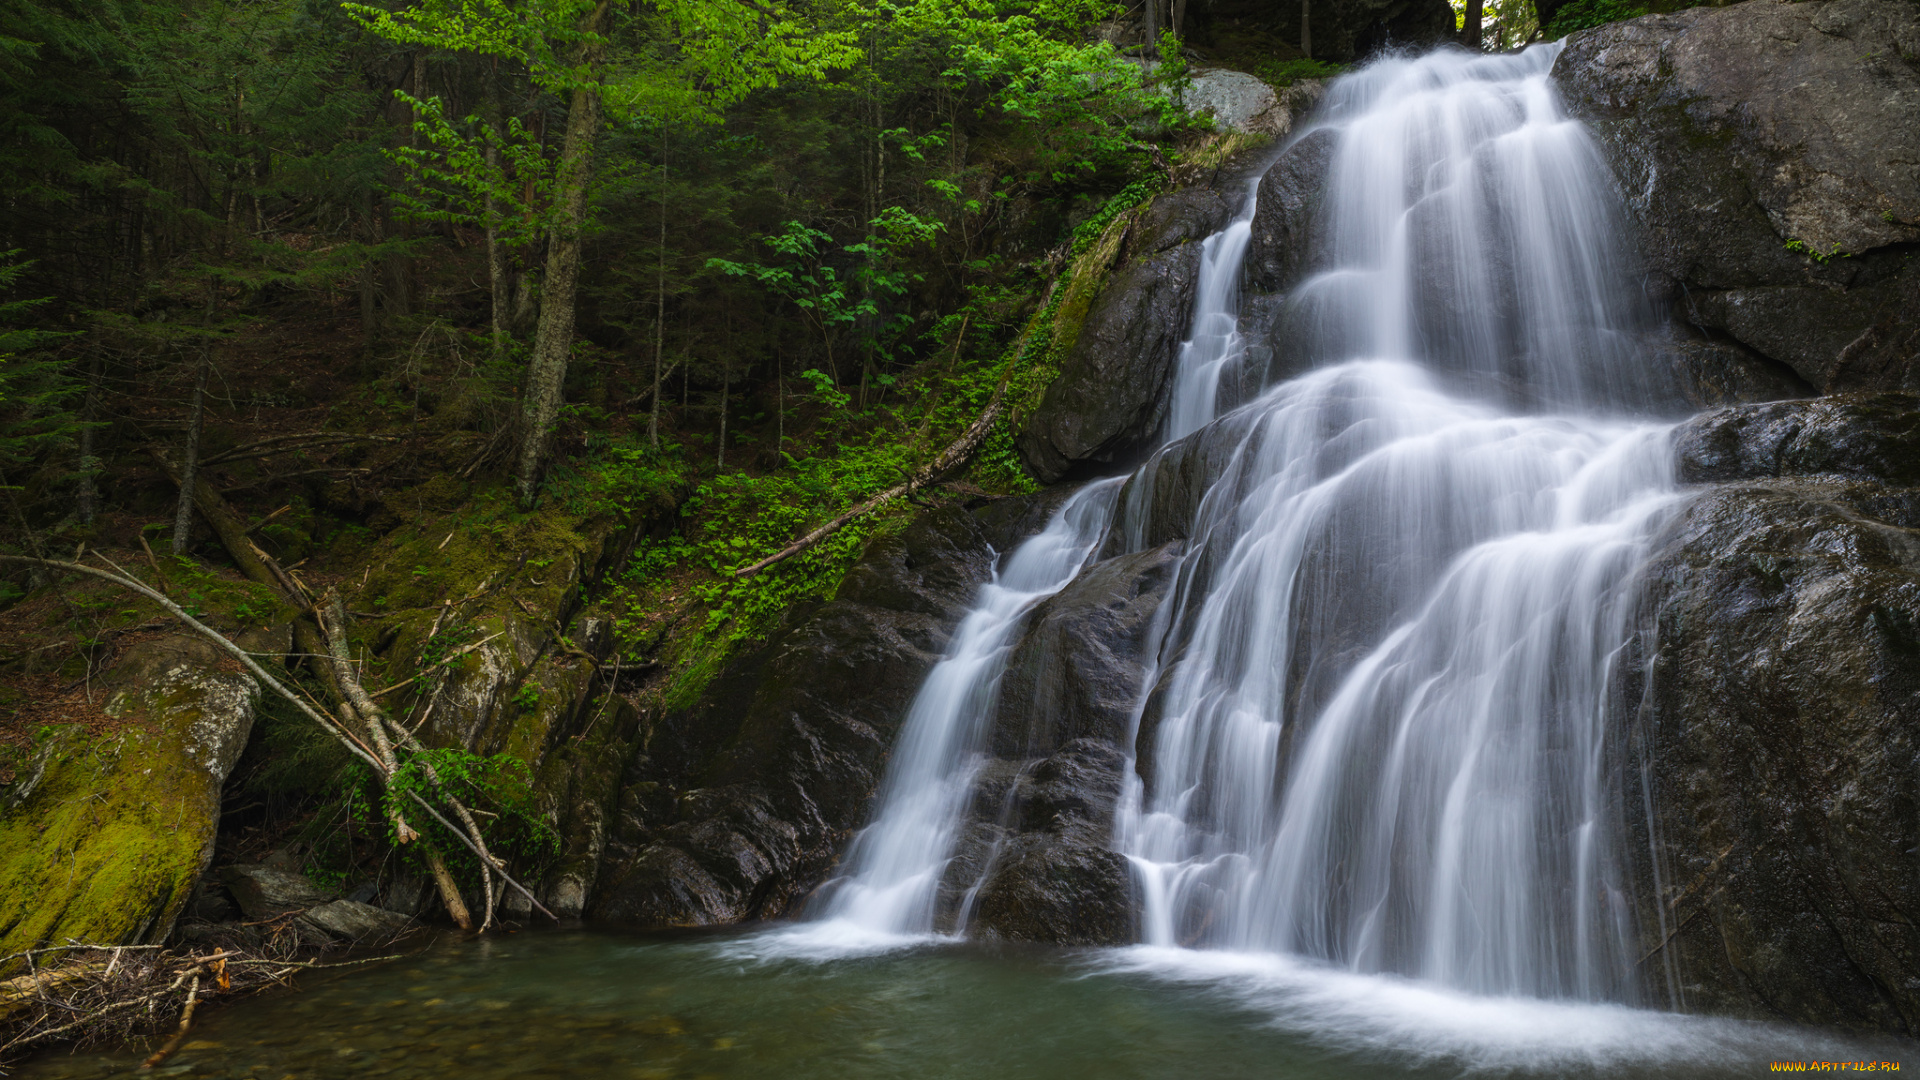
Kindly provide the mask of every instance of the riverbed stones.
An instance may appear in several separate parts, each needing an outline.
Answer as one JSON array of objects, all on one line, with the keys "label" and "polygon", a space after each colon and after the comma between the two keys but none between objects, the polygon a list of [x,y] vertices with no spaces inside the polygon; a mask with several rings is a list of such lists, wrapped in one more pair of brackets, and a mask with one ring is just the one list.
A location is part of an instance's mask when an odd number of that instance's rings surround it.
[{"label": "riverbed stones", "polygon": [[1589,124],[1613,172],[1649,271],[1649,286],[1672,313],[1677,326],[1749,349],[1759,361],[1783,365],[1814,391],[1920,387],[1920,147],[1920,7],[1898,0],[1754,1],[1623,21],[1571,35],[1552,72],[1571,110]]}]

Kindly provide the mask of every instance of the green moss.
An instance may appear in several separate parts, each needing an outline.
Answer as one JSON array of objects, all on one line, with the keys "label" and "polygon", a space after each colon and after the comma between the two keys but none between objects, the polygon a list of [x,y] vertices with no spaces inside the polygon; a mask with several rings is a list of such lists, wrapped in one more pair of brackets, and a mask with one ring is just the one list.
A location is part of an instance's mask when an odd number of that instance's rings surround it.
[{"label": "green moss", "polygon": [[100,943],[135,943],[164,933],[187,901],[211,847],[218,819],[221,782],[230,760],[214,765],[217,749],[204,745],[208,725],[232,727],[233,716],[209,716],[208,710],[230,706],[239,678],[192,670],[182,675],[175,667],[170,675],[140,690],[116,696],[109,710],[127,714],[129,724],[111,736],[89,738],[80,726],[46,729],[16,769],[16,780],[0,792],[0,956],[69,938]]}]

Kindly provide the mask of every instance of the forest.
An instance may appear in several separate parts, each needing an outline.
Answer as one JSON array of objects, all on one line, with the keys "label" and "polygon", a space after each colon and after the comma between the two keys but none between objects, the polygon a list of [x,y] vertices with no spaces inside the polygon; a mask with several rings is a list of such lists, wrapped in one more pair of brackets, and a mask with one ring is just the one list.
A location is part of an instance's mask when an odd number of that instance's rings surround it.
[{"label": "forest", "polygon": [[[427,923],[483,935],[566,922],[680,929],[818,917],[848,873],[869,866],[940,672],[983,617],[1005,618],[965,693],[976,730],[926,791],[956,789],[946,824],[903,841],[949,845],[906,932],[1083,946],[1219,944],[1231,887],[1147,878],[1125,822],[1166,791],[1178,718],[1259,714],[1297,726],[1362,694],[1333,690],[1404,640],[1383,630],[1445,607],[1392,592],[1514,528],[1501,514],[1559,498],[1519,486],[1589,450],[1543,422],[1536,455],[1468,482],[1500,449],[1427,484],[1418,455],[1370,491],[1286,504],[1300,521],[1329,514],[1283,574],[1239,595],[1274,550],[1228,546],[1295,520],[1252,501],[1304,475],[1337,482],[1347,453],[1400,424],[1493,422],[1454,401],[1348,417],[1409,390],[1382,382],[1328,391],[1317,420],[1249,420],[1350,355],[1339,308],[1405,296],[1411,351],[1521,427],[1555,407],[1591,442],[1636,422],[1866,390],[1901,393],[1911,209],[1875,163],[1854,206],[1819,217],[1784,195],[1825,142],[1778,148],[1714,79],[1769,0],[1692,10],[1673,0],[0,0],[0,912],[0,1066],[44,1044],[172,1036],[148,1066],[181,1051],[200,995],[259,990],[344,947]],[[1661,949],[1712,949],[1707,921],[1662,921],[1722,864],[1703,857],[1617,884],[1643,869],[1628,843],[1579,849],[1599,877],[1542,894],[1642,911],[1570,944],[1558,909],[1514,940],[1505,980],[1384,963],[1375,968],[1474,992],[1646,1005]],[[1470,213],[1424,195],[1395,221],[1457,211],[1464,240],[1556,249],[1536,262],[1422,253],[1405,286],[1307,309],[1308,268],[1354,256],[1318,222],[1370,188],[1353,161],[1437,190],[1519,147],[1549,164],[1500,174]],[[1799,19],[1858,52],[1835,85],[1908,85],[1905,0],[1816,0]],[[1581,657],[1540,659],[1551,720],[1667,701],[1654,673],[1582,681]],[[1423,152],[1510,112],[1528,122],[1427,168],[1337,138],[1391,120],[1395,93],[1446,122],[1404,137]],[[1606,552],[1633,551],[1654,609],[1689,601],[1683,551],[1652,515]],[[1192,837],[1229,838],[1231,754],[1197,734]],[[1627,623],[1624,576],[1580,618],[1618,635],[1597,671],[1690,644]],[[996,616],[992,604],[1020,555],[1050,537],[1085,563]],[[1901,1031],[1896,1007],[1853,985],[1777,1015]],[[1537,339],[1527,289],[1576,256],[1594,261],[1564,274],[1598,297]],[[1231,328],[1191,430],[1177,414],[1205,315]],[[1661,991],[1753,1016],[1741,947],[1729,946],[1707,989]],[[1662,485],[1754,480],[1690,442]],[[1838,400],[1835,427],[1878,440],[1907,405]],[[1595,796],[1644,849],[1655,843],[1631,777]],[[1332,866],[1313,933],[1333,936],[1360,854]],[[1409,737],[1376,733],[1352,758],[1418,772]],[[1671,201],[1672,158],[1698,190],[1739,192],[1738,213]],[[1613,742],[1555,731],[1543,771]],[[1642,78],[1620,58],[1678,43],[1696,51]],[[1247,670],[1180,705],[1201,659]],[[1639,285],[1615,289],[1614,243],[1646,248]],[[1584,639],[1559,628],[1505,643],[1510,658]],[[1464,656],[1496,616],[1432,631]],[[1269,605],[1302,627],[1264,661]],[[1438,666],[1421,694],[1471,682],[1463,659]],[[1716,447],[1756,439],[1771,415],[1715,430]],[[1627,370],[1629,392],[1553,397]],[[1156,931],[1142,911],[1185,902],[1187,922]],[[1271,475],[1258,471],[1290,438],[1313,448]],[[1606,575],[1587,567],[1541,578],[1575,592]],[[1252,759],[1307,753],[1291,728]],[[1424,661],[1388,656],[1372,694]],[[1895,476],[1875,441],[1859,476]],[[1285,784],[1263,773],[1249,799],[1278,799]],[[1558,220],[1562,199],[1602,208]]]}]

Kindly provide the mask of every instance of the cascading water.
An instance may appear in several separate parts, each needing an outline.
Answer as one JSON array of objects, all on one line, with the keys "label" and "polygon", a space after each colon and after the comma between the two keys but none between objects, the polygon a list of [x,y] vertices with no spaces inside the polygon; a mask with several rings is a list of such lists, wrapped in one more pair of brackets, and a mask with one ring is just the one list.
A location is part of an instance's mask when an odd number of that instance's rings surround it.
[{"label": "cascading water", "polygon": [[1041,533],[1021,545],[1006,561],[956,630],[946,657],[935,667],[914,699],[887,772],[874,822],[856,837],[846,858],[847,873],[824,888],[815,902],[815,912],[827,920],[848,925],[864,936],[924,935],[934,931],[937,889],[968,805],[982,757],[981,748],[1013,639],[1027,610],[1069,583],[1096,548],[1108,525],[1118,480],[1089,485],[1069,498]]},{"label": "cascading water", "polygon": [[1259,178],[1256,174],[1245,193],[1241,210],[1227,227],[1204,240],[1190,333],[1178,354],[1166,431],[1167,439],[1178,439],[1207,425],[1215,416],[1222,374],[1245,353],[1238,320],[1241,268],[1251,235]]},{"label": "cascading water", "polygon": [[[1303,374],[1218,417],[1221,373],[1244,354],[1236,293],[1254,205],[1207,243],[1191,332],[1174,379],[1169,444],[1128,480],[1089,486],[989,584],[912,709],[872,826],[861,834],[821,911],[876,931],[930,931],[934,891],[966,805],[997,681],[1022,613],[1069,582],[1092,557],[1184,537],[1188,543],[1138,717],[1140,758],[1123,798],[1114,845],[1131,858],[1143,890],[1142,937],[1150,944],[1301,954],[1364,972],[1396,972],[1479,993],[1629,999],[1631,915],[1621,872],[1605,722],[1614,663],[1631,634],[1636,574],[1653,530],[1675,501],[1664,424],[1628,418],[1664,396],[1634,364],[1646,309],[1625,270],[1602,167],[1580,127],[1560,113],[1547,76],[1557,45],[1482,58],[1455,51],[1382,61],[1335,84],[1317,129],[1337,136],[1316,271],[1288,297],[1274,353]],[[1208,482],[1197,508],[1169,509],[1153,496],[1156,477],[1182,460]]]}]

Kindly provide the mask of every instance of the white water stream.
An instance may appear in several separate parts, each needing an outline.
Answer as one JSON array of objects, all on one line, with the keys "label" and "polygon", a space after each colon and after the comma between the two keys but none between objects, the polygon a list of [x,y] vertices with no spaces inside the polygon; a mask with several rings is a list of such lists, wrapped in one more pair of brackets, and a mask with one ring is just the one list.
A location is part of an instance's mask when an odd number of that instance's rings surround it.
[{"label": "white water stream", "polygon": [[1606,722],[1617,658],[1633,627],[1637,572],[1653,531],[1678,500],[1669,472],[1668,426],[1650,417],[1661,392],[1633,367],[1645,301],[1634,293],[1601,164],[1582,129],[1562,114],[1547,76],[1557,45],[1477,58],[1458,51],[1380,61],[1331,87],[1317,126],[1336,134],[1319,266],[1290,296],[1277,348],[1305,372],[1216,417],[1221,374],[1244,350],[1237,289],[1255,202],[1205,246],[1191,333],[1173,382],[1168,444],[1130,480],[1089,485],[1004,563],[913,706],[871,824],[815,908],[814,940],[882,942],[932,933],[935,890],[967,808],[1001,671],[1025,611],[1072,580],[1114,530],[1128,546],[1146,542],[1158,459],[1208,445],[1216,476],[1182,534],[1189,539],[1139,716],[1141,761],[1123,801],[1114,845],[1132,859],[1143,896],[1141,936],[1146,947],[1292,955],[1356,973],[1410,977],[1451,993],[1633,1003],[1632,910],[1622,872]]}]

